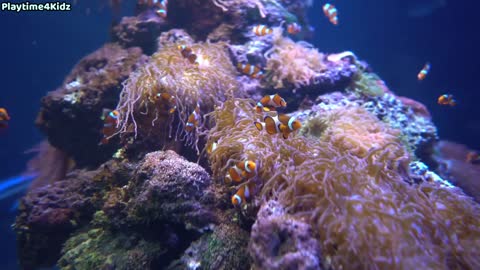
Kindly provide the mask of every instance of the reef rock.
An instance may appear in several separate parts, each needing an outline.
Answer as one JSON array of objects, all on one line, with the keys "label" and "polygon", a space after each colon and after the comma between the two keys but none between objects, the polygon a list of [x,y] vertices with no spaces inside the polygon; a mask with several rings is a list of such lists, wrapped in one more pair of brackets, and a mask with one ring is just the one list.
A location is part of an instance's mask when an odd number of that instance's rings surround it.
[{"label": "reef rock", "polygon": [[180,260],[175,261],[167,268],[171,270],[176,269],[232,269],[243,270],[250,269],[250,258],[248,254],[247,247],[249,236],[248,232],[241,229],[234,225],[228,224],[222,224],[214,228],[213,232],[205,234],[199,239],[191,244],[189,248],[184,253]]},{"label": "reef rock", "polygon": [[78,166],[93,165],[98,165],[103,162],[111,155],[111,151],[106,151],[98,146],[102,136],[101,131],[103,124],[101,118],[103,109],[114,109],[118,100],[122,83],[137,66],[141,62],[145,60],[140,48],[134,48],[124,49],[114,44],[107,44],[93,53],[80,60],[67,77],[61,87],[54,91],[49,93],[42,99],[40,112],[37,117],[36,124],[46,135],[53,146],[64,151],[75,160]]},{"label": "reef rock", "polygon": [[252,228],[251,236],[249,244],[249,249],[255,269],[294,269],[305,270],[322,269],[320,245],[317,239],[313,237],[311,226],[287,214],[283,208],[278,202],[271,200],[263,205],[258,214],[257,219]]}]

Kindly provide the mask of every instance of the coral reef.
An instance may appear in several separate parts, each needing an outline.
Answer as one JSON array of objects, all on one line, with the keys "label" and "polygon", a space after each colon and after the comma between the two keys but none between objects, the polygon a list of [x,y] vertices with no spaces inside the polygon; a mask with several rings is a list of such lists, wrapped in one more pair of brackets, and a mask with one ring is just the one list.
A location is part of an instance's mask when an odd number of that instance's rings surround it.
[{"label": "coral reef", "polygon": [[[478,194],[479,159],[466,163],[468,148],[439,140],[428,109],[418,101],[395,95],[367,64],[348,51],[335,54],[324,53],[305,41],[312,32],[305,15],[309,0],[221,0],[205,1],[180,0],[160,2],[138,1],[135,16],[122,18],[111,30],[112,41],[81,60],[66,78],[61,87],[45,96],[36,123],[49,140],[38,148],[39,154],[29,165],[29,171],[38,174],[38,179],[21,202],[15,224],[21,268],[29,270],[56,265],[62,269],[432,269],[480,269],[480,209]],[[299,31],[290,31],[293,24]]]},{"label": "coral reef", "polygon": [[84,58],[77,64],[66,78],[62,86],[58,89],[47,94],[42,100],[41,108],[36,121],[37,126],[45,133],[51,145],[63,151],[72,158],[79,166],[98,165],[110,158],[111,153],[98,146],[101,136],[100,131],[102,124],[101,118],[103,108],[114,108],[117,102],[121,84],[139,64],[145,60],[140,49],[136,48],[123,49],[119,46],[114,44],[108,44]]}]

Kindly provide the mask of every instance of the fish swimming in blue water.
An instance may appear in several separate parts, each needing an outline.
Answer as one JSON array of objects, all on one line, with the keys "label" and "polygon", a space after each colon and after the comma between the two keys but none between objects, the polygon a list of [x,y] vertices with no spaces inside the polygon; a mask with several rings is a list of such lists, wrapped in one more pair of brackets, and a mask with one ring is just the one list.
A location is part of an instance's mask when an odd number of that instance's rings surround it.
[{"label": "fish swimming in blue water", "polygon": [[408,2],[408,9],[407,13],[409,17],[424,17],[432,15],[435,11],[446,6],[448,1],[444,0],[414,0]]}]

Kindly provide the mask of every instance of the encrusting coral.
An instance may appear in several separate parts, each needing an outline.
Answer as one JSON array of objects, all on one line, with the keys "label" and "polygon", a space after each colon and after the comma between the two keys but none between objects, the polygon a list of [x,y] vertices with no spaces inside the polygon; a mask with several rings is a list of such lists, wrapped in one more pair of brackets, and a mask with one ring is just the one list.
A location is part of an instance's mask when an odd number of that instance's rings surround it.
[{"label": "encrusting coral", "polygon": [[417,267],[440,269],[455,268],[466,266],[477,268],[480,264],[478,251],[468,247],[480,245],[480,207],[456,188],[445,188],[435,181],[413,185],[407,183],[409,156],[407,151],[402,145],[397,132],[359,108],[341,108],[326,118],[320,138],[307,135],[292,137],[286,140],[278,136],[258,132],[251,122],[255,117],[250,100],[237,100],[226,101],[212,115],[217,125],[211,130],[209,143],[217,142],[216,148],[209,156],[215,178],[224,178],[227,167],[239,160],[249,159],[257,162],[258,177],[249,181],[255,181],[257,201],[264,201],[274,197],[287,209],[288,213],[312,225],[313,233],[321,242],[324,255],[334,268],[363,269],[407,269]]}]

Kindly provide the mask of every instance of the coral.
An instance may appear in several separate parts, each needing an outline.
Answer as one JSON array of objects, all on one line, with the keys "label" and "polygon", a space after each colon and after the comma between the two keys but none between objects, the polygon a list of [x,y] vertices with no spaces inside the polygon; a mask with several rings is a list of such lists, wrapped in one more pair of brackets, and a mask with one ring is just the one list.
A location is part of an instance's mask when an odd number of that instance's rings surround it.
[{"label": "coral", "polygon": [[110,187],[124,185],[128,169],[114,162],[109,162],[95,171],[74,170],[64,179],[30,190],[20,203],[19,210],[14,226],[17,236],[18,251],[23,269],[35,269],[41,266],[50,266],[59,258],[62,245],[73,231],[89,223],[94,212],[102,206],[104,194]]},{"label": "coral", "polygon": [[[433,181],[414,185],[407,182],[409,159],[407,151],[396,136],[397,132],[359,108],[340,108],[328,118],[327,125],[319,138],[307,135],[292,137],[286,140],[260,132],[253,127],[252,122],[255,118],[251,102],[243,100],[226,101],[212,115],[216,123],[210,134],[209,143],[217,141],[217,147],[209,156],[214,176],[220,179],[224,177],[226,168],[234,161],[249,159],[256,161],[258,165],[257,189],[254,193],[259,203],[274,198],[286,209],[287,213],[310,224],[315,236],[321,244],[322,252],[334,268],[363,269],[387,268],[392,269],[407,269],[416,267],[442,269],[463,267],[478,268],[480,264],[477,248],[480,244],[480,207],[457,188],[444,187],[440,182]],[[369,137],[377,141],[367,141]]]},{"label": "coral", "polygon": [[410,106],[402,103],[401,99],[390,93],[386,93],[380,96],[369,96],[361,95],[354,92],[348,91],[344,93],[335,92],[323,95],[318,97],[308,113],[320,115],[346,106],[361,107],[377,117],[380,120],[386,123],[392,128],[396,129],[401,132],[400,137],[411,153],[413,153],[419,158],[427,158],[431,153],[433,146],[437,139],[437,130],[430,118],[424,116],[415,112]]},{"label": "coral", "polygon": [[22,200],[19,208],[20,212],[16,219],[15,226],[19,248],[19,254],[23,269],[33,269],[39,266],[48,266],[52,264],[57,260],[62,244],[73,230],[85,223],[93,213],[91,212],[92,206],[96,203],[94,198],[90,197],[96,191],[100,188],[91,184],[91,176],[86,175],[82,175],[77,172],[77,174],[71,175],[66,179],[62,181],[58,181],[31,191]]},{"label": "coral", "polygon": [[180,225],[187,230],[194,230],[199,231],[208,230],[215,221],[215,214],[212,209],[213,199],[213,192],[209,190],[210,182],[210,177],[206,171],[198,165],[187,161],[182,157],[172,151],[156,152],[147,154],[144,159],[139,165],[138,169],[127,190],[127,194],[131,198],[128,202],[125,208],[127,213],[126,222],[132,224],[141,223],[146,224],[158,222]]},{"label": "coral", "polygon": [[135,17],[123,17],[119,23],[113,27],[111,31],[112,39],[115,42],[126,48],[131,47],[140,47],[144,53],[149,54],[153,53],[156,48],[156,38],[162,31],[166,30],[167,23],[160,17],[152,13],[147,12]]},{"label": "coral", "polygon": [[325,65],[323,60],[324,55],[320,53],[310,44],[304,41],[294,42],[290,38],[282,36],[283,30],[280,28],[274,28],[273,35],[273,47],[265,53],[266,63],[265,71],[269,72],[268,84],[276,88],[284,88],[286,83],[290,84],[297,88],[312,84],[315,77],[319,76],[324,69],[325,71]]},{"label": "coral", "polygon": [[467,194],[473,197],[478,202],[480,202],[480,164],[473,164],[466,161],[467,154],[472,151],[467,146],[447,141],[440,141],[435,146],[432,157],[435,164],[433,164],[438,172],[442,177],[450,180],[454,185],[459,187]]},{"label": "coral", "polygon": [[131,233],[125,234],[121,232],[114,233],[97,228],[93,228],[80,232],[69,238],[62,250],[63,256],[58,260],[58,265],[62,270],[87,269],[155,269],[167,251],[167,249],[163,247],[157,242],[149,241]]},{"label": "coral", "polygon": [[254,269],[322,269],[321,264],[321,258],[320,243],[314,237],[312,233],[312,229],[310,225],[295,218],[287,214],[281,205],[275,201],[268,201],[262,207],[259,212],[255,223],[252,228],[251,236],[249,244],[249,250],[254,263]]},{"label": "coral", "polygon": [[78,166],[98,165],[105,161],[111,154],[97,145],[102,137],[100,131],[103,124],[100,118],[104,108],[114,108],[117,101],[122,81],[126,79],[139,63],[145,60],[139,48],[122,49],[119,45],[108,44],[82,59],[73,69],[60,88],[47,94],[42,100],[41,108],[36,121],[37,126],[43,131],[48,138],[50,144],[62,151],[75,160]]},{"label": "coral", "polygon": [[183,256],[178,260],[173,262],[167,269],[246,269],[250,269],[250,259],[246,248],[248,243],[249,235],[246,231],[242,230],[235,226],[224,224],[220,224],[214,228],[213,232],[205,234],[199,239],[191,244],[185,251]]},{"label": "coral", "polygon": [[[141,134],[159,138],[171,137],[173,131],[175,139],[186,136],[188,144],[195,144],[198,139],[198,133],[192,134],[184,130],[189,116],[198,104],[200,108],[201,114],[208,112],[228,97],[242,95],[236,77],[236,72],[226,52],[223,43],[197,43],[195,44],[186,44],[197,57],[196,63],[192,63],[183,57],[177,45],[173,44],[162,46],[151,58],[149,62],[128,78],[121,93],[117,109],[120,113],[119,120],[119,133],[127,133],[134,130],[135,135]],[[163,100],[157,97],[163,93],[174,99],[172,100]],[[173,129],[171,125],[174,118],[178,118],[179,122]],[[170,129],[159,129],[158,126],[167,126],[170,125]]]}]

